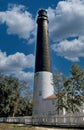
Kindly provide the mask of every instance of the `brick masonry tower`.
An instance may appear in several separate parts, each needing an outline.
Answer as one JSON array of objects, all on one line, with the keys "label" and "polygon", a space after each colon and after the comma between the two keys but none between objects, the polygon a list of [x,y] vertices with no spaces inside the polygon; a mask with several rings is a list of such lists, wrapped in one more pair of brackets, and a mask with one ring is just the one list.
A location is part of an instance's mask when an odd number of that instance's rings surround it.
[{"label": "brick masonry tower", "polygon": [[[34,82],[34,86],[33,103],[33,116],[36,115],[46,115],[50,112],[52,108],[52,105],[50,101],[51,100],[47,100],[50,96],[51,98],[54,93],[54,89],[52,83],[52,76],[51,69],[50,52],[49,41],[48,26],[48,22],[47,11],[46,11],[42,9],[43,10],[39,10],[38,14],[37,23],[37,37],[36,52],[35,67]],[[47,104],[48,106],[50,108],[47,108]]]}]

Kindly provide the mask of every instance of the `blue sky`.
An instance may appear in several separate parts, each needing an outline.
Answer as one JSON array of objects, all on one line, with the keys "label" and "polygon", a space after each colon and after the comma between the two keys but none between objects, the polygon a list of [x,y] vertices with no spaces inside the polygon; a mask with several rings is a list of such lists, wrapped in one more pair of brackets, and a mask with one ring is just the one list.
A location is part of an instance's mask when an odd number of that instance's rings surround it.
[{"label": "blue sky", "polygon": [[48,13],[49,23],[49,35],[50,43],[51,55],[52,67],[52,71],[54,74],[58,68],[61,72],[62,72],[67,76],[69,76],[69,71],[71,67],[71,65],[75,62],[79,64],[80,66],[84,68],[84,0],[54,0],[11,0],[0,0],[0,72],[6,74],[15,76],[22,80],[25,80],[32,86],[33,81],[35,56],[35,51],[37,28],[36,22],[37,14],[38,10],[42,8],[46,9]]}]

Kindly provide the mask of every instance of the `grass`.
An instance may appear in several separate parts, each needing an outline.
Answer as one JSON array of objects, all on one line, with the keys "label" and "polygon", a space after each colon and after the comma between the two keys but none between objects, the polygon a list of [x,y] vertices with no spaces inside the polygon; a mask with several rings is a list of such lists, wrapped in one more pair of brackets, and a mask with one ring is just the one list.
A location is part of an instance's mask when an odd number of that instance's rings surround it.
[{"label": "grass", "polygon": [[0,130],[35,130],[35,128],[31,126],[19,124],[14,124],[4,123],[0,123]]}]

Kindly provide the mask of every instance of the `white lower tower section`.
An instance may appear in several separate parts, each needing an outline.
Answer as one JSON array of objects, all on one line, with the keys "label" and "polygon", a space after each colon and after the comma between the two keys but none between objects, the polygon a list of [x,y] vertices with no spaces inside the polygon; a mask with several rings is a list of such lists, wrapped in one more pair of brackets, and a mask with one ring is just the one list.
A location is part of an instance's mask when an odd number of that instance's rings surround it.
[{"label": "white lower tower section", "polygon": [[33,116],[37,116],[40,115],[38,116],[53,114],[54,112],[54,106],[52,102],[52,100],[46,100],[47,98],[54,94],[54,88],[52,82],[53,82],[52,79],[52,74],[51,72],[41,71],[42,72],[37,72],[35,73],[34,82],[34,89],[33,104]]}]

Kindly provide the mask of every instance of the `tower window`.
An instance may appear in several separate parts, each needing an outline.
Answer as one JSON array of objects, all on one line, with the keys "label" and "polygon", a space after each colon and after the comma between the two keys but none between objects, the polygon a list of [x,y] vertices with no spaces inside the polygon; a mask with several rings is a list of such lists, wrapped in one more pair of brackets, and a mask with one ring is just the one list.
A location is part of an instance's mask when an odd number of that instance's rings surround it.
[{"label": "tower window", "polygon": [[52,105],[55,105],[55,100],[52,100]]},{"label": "tower window", "polygon": [[51,111],[48,111],[48,115],[51,115]]},{"label": "tower window", "polygon": [[39,92],[39,96],[42,96],[42,92],[40,90]]}]

